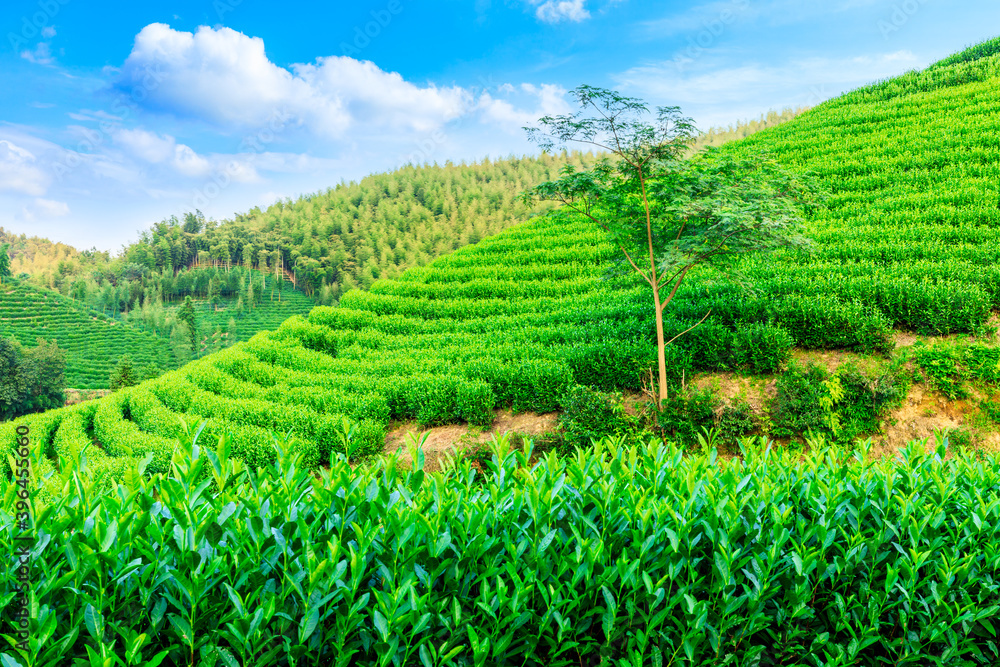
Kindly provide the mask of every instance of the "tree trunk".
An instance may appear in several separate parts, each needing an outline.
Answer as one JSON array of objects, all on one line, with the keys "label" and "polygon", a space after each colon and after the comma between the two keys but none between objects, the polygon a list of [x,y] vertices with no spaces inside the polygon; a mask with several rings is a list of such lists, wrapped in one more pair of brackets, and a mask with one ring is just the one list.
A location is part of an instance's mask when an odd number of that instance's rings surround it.
[{"label": "tree trunk", "polygon": [[665,339],[662,312],[658,285],[654,285],[653,292],[654,297],[655,317],[657,333],[658,380],[658,386],[659,394],[657,402],[657,407],[662,410],[662,404],[667,398],[667,380],[665,362]]}]

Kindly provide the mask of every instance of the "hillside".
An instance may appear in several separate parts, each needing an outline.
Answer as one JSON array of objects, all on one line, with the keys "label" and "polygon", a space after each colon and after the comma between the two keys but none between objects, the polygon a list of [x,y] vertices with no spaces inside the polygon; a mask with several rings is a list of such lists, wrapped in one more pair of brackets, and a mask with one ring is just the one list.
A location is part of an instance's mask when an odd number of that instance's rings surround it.
[{"label": "hillside", "polygon": [[[271,457],[267,429],[299,433],[312,465],[328,460],[342,413],[362,421],[362,453],[379,453],[388,421],[414,419],[425,425],[460,422],[489,423],[497,406],[526,412],[557,409],[562,392],[572,381],[607,389],[638,389],[652,357],[650,305],[633,279],[602,280],[614,251],[591,224],[559,215],[541,217],[361,291],[346,294],[337,308],[316,307],[307,318],[293,317],[276,330],[105,400],[36,418],[56,450],[94,435],[111,458],[156,453],[153,469],[166,469],[177,413],[192,421],[208,418],[211,435],[234,429],[239,455],[261,463]],[[811,255],[787,253],[765,260],[747,260],[739,269],[754,282],[752,290],[705,272],[692,277],[672,307],[668,330],[679,333],[712,307],[712,319],[673,346],[671,365],[677,381],[696,371],[740,369],[768,373],[788,356],[788,346],[886,354],[894,348],[894,329],[936,334],[982,330],[997,303],[996,234],[996,136],[983,130],[1000,103],[999,55],[878,83],[825,104],[785,124],[722,150],[767,147],[789,164],[817,171],[834,193],[830,208],[809,222],[817,247]]]},{"label": "hillside", "polygon": [[107,388],[109,375],[120,355],[129,354],[138,365],[153,365],[165,370],[175,368],[175,360],[168,341],[150,333],[140,331],[85,308],[76,302],[51,291],[33,287],[21,281],[0,286],[0,336],[14,338],[26,345],[34,345],[37,338],[54,341],[67,352],[66,382],[68,387],[80,389]]},{"label": "hillside", "polygon": [[[993,319],[999,139],[989,124],[1000,104],[1000,55],[979,46],[933,67],[858,90],[724,151],[770,150],[796,169],[815,171],[833,194],[830,206],[807,221],[815,248],[740,262],[734,276],[705,270],[692,275],[666,321],[669,337],[712,309],[712,317],[669,348],[673,390],[654,431],[628,431],[636,416],[592,389],[640,390],[653,357],[651,305],[634,276],[613,277],[617,250],[595,226],[564,211],[550,212],[372,285],[181,368],[108,397],[0,425],[4,463],[16,468],[0,479],[0,529],[11,556],[29,554],[16,576],[26,593],[7,595],[0,611],[23,620],[31,638],[2,656],[4,664],[108,663],[192,665],[473,665],[574,667],[614,665],[998,665],[995,620],[1000,610],[997,586],[1000,458],[943,433],[932,443],[914,440],[885,456],[852,436],[877,431],[888,407],[918,397],[920,410],[949,410],[964,402],[1000,425],[1000,354]],[[604,431],[577,450],[534,448],[508,434],[444,470],[428,469],[415,441],[409,466],[383,453],[387,428],[401,423],[490,425],[500,409],[567,414]],[[730,404],[716,413],[705,379],[754,385],[755,407],[725,387]],[[728,434],[759,433],[736,444],[695,428],[725,422]]]}]

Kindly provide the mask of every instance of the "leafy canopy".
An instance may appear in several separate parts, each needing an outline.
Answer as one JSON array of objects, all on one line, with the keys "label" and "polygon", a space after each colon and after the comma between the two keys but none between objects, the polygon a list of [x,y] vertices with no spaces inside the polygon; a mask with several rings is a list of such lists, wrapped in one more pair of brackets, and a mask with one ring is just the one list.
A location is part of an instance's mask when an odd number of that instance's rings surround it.
[{"label": "leafy canopy", "polygon": [[[626,260],[647,282],[658,287],[675,286],[695,265],[710,261],[717,264],[743,253],[768,250],[787,245],[805,245],[809,242],[801,234],[802,213],[810,211],[822,200],[813,177],[792,173],[762,152],[708,149],[687,161],[682,156],[697,134],[693,121],[683,116],[678,107],[657,107],[653,122],[646,120],[651,113],[644,102],[592,86],[581,86],[572,92],[583,110],[571,115],[547,116],[540,119],[541,128],[526,128],[530,138],[546,151],[569,142],[585,143],[607,152],[592,170],[578,171],[570,165],[563,168],[559,179],[538,185],[525,193],[525,198],[557,201],[584,215],[603,227],[622,251]],[[597,114],[584,117],[586,110]]]}]

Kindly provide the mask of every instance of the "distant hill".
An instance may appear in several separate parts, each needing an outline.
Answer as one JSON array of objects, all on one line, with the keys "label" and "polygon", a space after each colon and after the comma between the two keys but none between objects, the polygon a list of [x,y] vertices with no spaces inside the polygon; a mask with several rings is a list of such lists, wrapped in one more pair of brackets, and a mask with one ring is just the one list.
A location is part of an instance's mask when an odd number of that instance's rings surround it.
[{"label": "distant hill", "polygon": [[67,352],[66,382],[68,387],[80,389],[107,388],[109,375],[120,355],[129,354],[137,365],[153,365],[167,371],[177,366],[168,340],[150,333],[140,331],[85,308],[73,300],[52,291],[30,286],[22,281],[0,285],[0,337],[14,338],[23,344],[33,346],[38,338],[54,341]]}]

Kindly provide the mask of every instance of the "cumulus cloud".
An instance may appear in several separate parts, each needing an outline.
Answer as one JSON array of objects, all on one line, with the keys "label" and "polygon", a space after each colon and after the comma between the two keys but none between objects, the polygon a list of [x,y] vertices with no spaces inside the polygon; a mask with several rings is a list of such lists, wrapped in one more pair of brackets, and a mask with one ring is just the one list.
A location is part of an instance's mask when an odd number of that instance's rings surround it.
[{"label": "cumulus cloud", "polygon": [[563,21],[580,22],[587,19],[591,16],[585,6],[586,0],[529,0],[530,4],[536,7],[536,17],[541,21],[548,23],[558,23]]},{"label": "cumulus cloud", "polygon": [[431,85],[422,87],[404,80],[399,74],[383,71],[373,64],[346,57],[318,58],[314,64],[294,64],[290,70],[276,65],[266,57],[263,40],[225,28],[200,27],[195,33],[178,31],[159,23],[146,26],[137,36],[116,84],[124,89],[143,88],[146,107],[183,116],[195,117],[226,126],[260,127],[277,113],[291,115],[293,123],[325,136],[341,137],[358,124],[425,130],[436,127],[460,115],[468,105],[468,93],[459,87],[441,88]]},{"label": "cumulus cloud", "polygon": [[176,142],[173,137],[160,135],[140,129],[122,129],[115,133],[113,139],[115,144],[121,146],[133,155],[147,162],[154,163],[161,163],[172,157],[175,153]]},{"label": "cumulus cloud", "polygon": [[[231,156],[202,156],[189,146],[177,142],[174,137],[166,134],[162,135],[139,128],[133,129],[119,129],[113,133],[113,143],[134,158],[149,164],[165,165],[185,177],[203,177],[218,169],[223,162],[231,161]],[[256,176],[251,167],[241,165],[233,168],[237,180],[244,181],[254,180]]]},{"label": "cumulus cloud", "polygon": [[36,161],[34,154],[7,140],[0,140],[0,190],[4,190],[36,196],[43,195],[46,191],[49,180],[43,171],[33,165]]},{"label": "cumulus cloud", "polygon": [[522,84],[518,87],[507,84],[500,88],[500,93],[506,93],[511,96],[534,98],[534,110],[515,107],[509,99],[502,99],[485,93],[480,97],[479,105],[485,121],[495,123],[511,132],[523,135],[523,127],[535,124],[539,117],[571,113],[572,109],[566,99],[566,90],[557,85],[545,84],[538,86],[530,84]]}]

